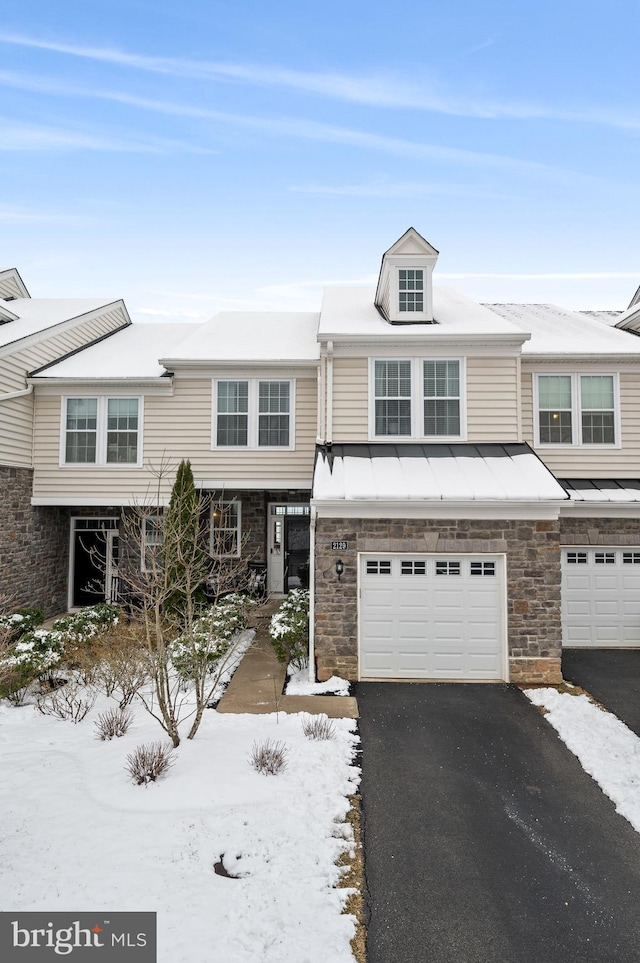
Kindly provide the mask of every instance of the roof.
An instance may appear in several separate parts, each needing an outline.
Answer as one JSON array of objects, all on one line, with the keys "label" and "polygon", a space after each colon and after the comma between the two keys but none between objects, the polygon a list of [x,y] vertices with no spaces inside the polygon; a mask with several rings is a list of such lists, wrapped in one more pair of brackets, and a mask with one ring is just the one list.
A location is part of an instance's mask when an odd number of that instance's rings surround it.
[{"label": "roof", "polygon": [[222,312],[207,322],[197,325],[195,331],[184,339],[169,352],[159,356],[170,363],[243,362],[316,362],[320,356],[316,335],[319,314],[308,312]]},{"label": "roof", "polygon": [[640,502],[640,479],[559,479],[560,484],[564,487],[572,501],[577,502]]},{"label": "roof", "polygon": [[609,325],[615,325],[620,319],[623,313],[619,310],[581,310],[576,313],[590,317]]},{"label": "roof", "polygon": [[40,370],[34,376],[39,380],[55,378],[86,379],[126,379],[158,377],[166,373],[158,358],[171,350],[174,345],[201,326],[196,324],[162,323],[134,323],[122,329],[86,348]]},{"label": "roof", "polygon": [[603,323],[588,312],[576,312],[550,304],[493,304],[485,306],[501,317],[531,334],[531,339],[523,344],[522,356],[594,355],[599,356],[640,355],[640,341],[633,335]]},{"label": "roof", "polygon": [[459,292],[447,287],[433,286],[433,323],[393,324],[383,318],[374,304],[375,288],[360,287],[329,287],[325,289],[322,305],[318,335],[323,341],[335,338],[362,340],[369,339],[380,339],[400,342],[428,338],[430,342],[453,337],[491,337],[510,338],[522,342],[526,337],[521,327],[502,317],[491,309],[468,298]]},{"label": "roof", "polygon": [[313,498],[319,500],[351,500],[428,501],[537,502],[566,499],[567,495],[555,478],[527,444],[460,444],[374,444],[332,445],[330,451],[319,449],[317,453],[313,487]]},{"label": "roof", "polygon": [[67,321],[116,303],[102,299],[43,299],[17,298],[9,301],[0,300],[0,304],[18,318],[0,325],[0,348]]}]

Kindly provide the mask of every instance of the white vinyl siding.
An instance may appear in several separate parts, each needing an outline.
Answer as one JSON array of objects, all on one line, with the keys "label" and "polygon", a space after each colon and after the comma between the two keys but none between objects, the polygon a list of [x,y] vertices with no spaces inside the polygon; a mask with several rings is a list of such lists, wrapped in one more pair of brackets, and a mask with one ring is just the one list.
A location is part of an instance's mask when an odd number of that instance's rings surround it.
[{"label": "white vinyl siding", "polygon": [[[522,388],[522,427],[523,439],[537,449],[541,458],[554,474],[559,477],[621,478],[638,477],[638,467],[640,460],[640,375],[632,370],[622,370],[618,377],[619,401],[619,426],[618,445],[614,447],[593,445],[558,446],[548,445],[537,448],[534,432],[535,416],[533,382],[535,373],[548,373],[548,365],[523,363]],[[580,374],[600,374],[594,364],[591,370],[583,369]]]},{"label": "white vinyl siding", "polygon": [[[175,467],[182,458],[189,457],[196,479],[213,479],[219,488],[230,487],[231,480],[242,487],[310,488],[313,474],[316,434],[316,372],[307,377],[296,378],[295,407],[296,436],[294,449],[266,449],[211,448],[212,414],[210,378],[175,378],[173,395],[147,394],[144,399],[143,431],[144,435],[143,470],[121,465],[116,473],[109,467],[66,466],[59,468],[60,394],[40,392],[36,398],[34,497],[45,500],[62,500],[72,504],[125,504],[135,500],[146,502],[158,485],[150,469],[160,465],[164,459]],[[167,475],[161,486],[161,497],[168,497],[173,479]]]},{"label": "white vinyl siding", "polygon": [[[24,389],[27,374],[59,358],[85,344],[89,343],[122,326],[127,321],[121,310],[114,309],[98,316],[69,327],[50,336],[21,347],[20,342],[16,342],[14,351],[5,348],[0,359],[0,394]],[[32,394],[8,401],[0,401],[0,464],[27,467],[32,467],[32,442],[34,402]]]},{"label": "white vinyl siding", "polygon": [[333,409],[333,440],[339,442],[366,442],[368,438],[368,403],[369,363],[367,358],[335,358],[333,368],[333,386],[334,390]]}]

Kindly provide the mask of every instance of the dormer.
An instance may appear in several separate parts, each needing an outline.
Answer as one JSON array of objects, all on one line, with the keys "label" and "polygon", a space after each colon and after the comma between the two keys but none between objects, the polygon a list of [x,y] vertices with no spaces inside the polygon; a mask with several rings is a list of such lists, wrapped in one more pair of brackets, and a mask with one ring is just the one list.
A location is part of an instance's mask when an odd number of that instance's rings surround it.
[{"label": "dormer", "polygon": [[393,324],[418,324],[435,323],[433,315],[432,274],[439,252],[431,245],[413,228],[409,228],[383,255],[375,302],[376,306],[386,320]]}]

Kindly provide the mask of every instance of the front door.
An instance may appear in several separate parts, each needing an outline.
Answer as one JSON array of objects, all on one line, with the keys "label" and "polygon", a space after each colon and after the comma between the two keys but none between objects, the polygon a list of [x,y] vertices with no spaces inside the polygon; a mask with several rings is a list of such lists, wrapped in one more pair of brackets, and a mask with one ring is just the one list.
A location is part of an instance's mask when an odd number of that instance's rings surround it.
[{"label": "front door", "polygon": [[70,591],[70,608],[77,608],[107,601],[115,600],[115,584],[119,545],[116,519],[73,519]]},{"label": "front door", "polygon": [[308,504],[270,504],[268,526],[268,594],[280,595],[295,587],[308,587],[309,575],[310,537],[310,508]]}]

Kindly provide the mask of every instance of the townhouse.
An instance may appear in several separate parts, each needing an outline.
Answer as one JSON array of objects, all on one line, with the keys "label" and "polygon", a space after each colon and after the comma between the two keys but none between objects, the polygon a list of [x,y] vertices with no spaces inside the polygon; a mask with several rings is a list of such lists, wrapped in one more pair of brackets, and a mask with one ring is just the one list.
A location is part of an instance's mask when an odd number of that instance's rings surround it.
[{"label": "townhouse", "polygon": [[[481,305],[432,281],[439,252],[411,228],[383,255],[377,288],[328,288],[318,313],[222,313],[203,325],[131,324],[121,303],[75,309],[43,305],[39,332],[9,341],[13,381],[3,381],[0,414],[3,426],[0,477],[18,491],[29,532],[12,515],[0,530],[0,575],[19,603],[36,602],[58,611],[111,597],[116,590],[123,516],[132,504],[166,505],[176,464],[189,457],[198,486],[211,495],[211,554],[222,553],[266,568],[268,592],[276,595],[301,584],[312,589],[312,655],[320,679],[336,671],[352,679],[559,680],[562,645],[638,646],[640,636],[640,304],[635,297],[627,312],[573,312],[547,305]],[[26,288],[0,307],[16,316],[0,328],[20,335],[28,314]],[[65,349],[48,345],[60,323],[77,339]],[[5,443],[21,416],[22,454]],[[140,561],[158,532],[151,517],[140,547]],[[23,353],[17,345],[36,336],[39,354]],[[105,560],[98,572],[93,561],[98,551]],[[24,581],[37,565],[41,578]]]}]

